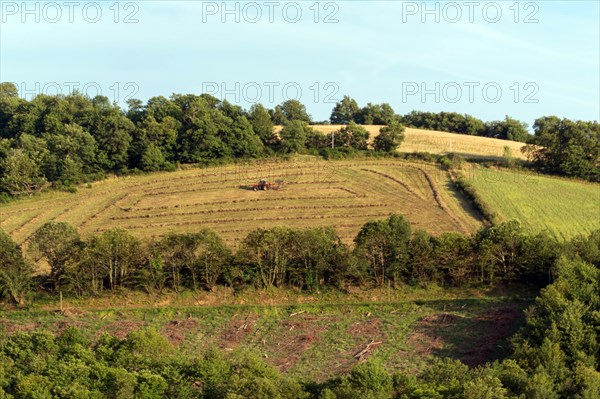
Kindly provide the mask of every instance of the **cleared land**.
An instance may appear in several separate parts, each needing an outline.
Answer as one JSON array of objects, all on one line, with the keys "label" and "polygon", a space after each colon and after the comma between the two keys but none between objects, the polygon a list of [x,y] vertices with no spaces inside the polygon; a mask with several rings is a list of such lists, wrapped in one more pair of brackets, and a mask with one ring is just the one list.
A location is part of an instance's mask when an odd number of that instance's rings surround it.
[{"label": "cleared land", "polygon": [[[315,158],[310,160],[263,162],[245,165],[237,165],[110,179],[79,188],[78,194],[50,192],[0,207],[0,227],[10,234],[18,243],[24,243],[41,226],[49,220],[70,222],[83,234],[100,232],[119,226],[128,229],[140,238],[159,236],[171,231],[185,232],[207,227],[216,230],[228,243],[236,244],[253,229],[284,225],[298,227],[333,226],[346,242],[350,242],[365,222],[397,213],[404,215],[415,228],[425,229],[436,235],[450,230],[471,233],[481,227],[481,220],[470,204],[453,187],[447,175],[435,165],[391,160],[322,161]],[[284,180],[283,186],[277,190],[253,192],[248,186],[264,177],[272,182]]]},{"label": "cleared land", "polygon": [[[519,142],[490,138],[457,134],[444,132],[410,128],[406,128],[405,135],[405,139],[399,149],[400,152],[428,152],[434,154],[457,153],[469,159],[486,158],[501,158],[504,153],[504,147],[507,146],[511,149],[513,157],[523,160],[527,158],[519,151],[524,144]],[[330,133],[341,128],[343,125],[317,125],[312,127],[318,131],[325,133]],[[383,126],[371,125],[365,125],[364,127],[370,134],[371,140],[379,134],[379,129]]]},{"label": "cleared land", "polygon": [[[431,360],[430,356],[452,357],[474,366],[503,355],[508,347],[507,340],[516,330],[523,318],[522,310],[530,304],[531,293],[506,297],[501,294],[465,290],[453,292],[436,290],[413,293],[395,289],[390,300],[386,291],[363,291],[353,300],[353,294],[338,298],[334,295],[326,301],[322,298],[311,298],[318,303],[281,304],[289,296],[297,300],[312,300],[308,297],[301,298],[292,293],[274,293],[272,298],[260,298],[270,294],[263,291],[249,292],[235,297],[231,291],[223,290],[211,293],[188,293],[189,300],[173,296],[132,296],[104,298],[115,303],[104,303],[102,298],[66,302],[62,313],[56,304],[27,310],[7,312],[0,320],[0,328],[9,334],[43,328],[57,333],[69,327],[76,327],[93,340],[105,333],[124,338],[129,332],[143,328],[153,328],[163,334],[184,354],[198,356],[211,346],[227,351],[244,348],[256,351],[267,361],[288,375],[321,381],[347,372],[358,362],[372,357],[380,360],[391,370],[417,371]],[[358,298],[369,302],[356,302]]]},{"label": "cleared land", "polygon": [[498,213],[501,221],[513,219],[519,220],[526,228],[533,232],[546,231],[560,239],[566,240],[580,234],[585,234],[600,228],[600,184],[591,183],[531,174],[521,171],[513,171],[493,169],[474,166],[468,171],[468,178],[472,183],[484,202]]}]

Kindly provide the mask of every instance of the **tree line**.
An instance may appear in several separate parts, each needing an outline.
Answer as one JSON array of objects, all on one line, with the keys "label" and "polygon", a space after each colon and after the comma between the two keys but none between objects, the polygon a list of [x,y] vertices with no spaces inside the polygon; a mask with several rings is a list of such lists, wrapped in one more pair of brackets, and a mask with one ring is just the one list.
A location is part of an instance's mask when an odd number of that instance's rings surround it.
[{"label": "tree line", "polygon": [[597,121],[575,121],[554,116],[544,116],[535,120],[532,127],[534,134],[530,134],[526,123],[506,116],[504,120],[485,122],[470,115],[453,112],[433,112],[413,111],[404,115],[397,115],[389,104],[368,104],[361,108],[354,99],[346,96],[333,108],[330,120],[332,124],[377,124],[386,125],[396,123],[408,127],[523,142],[527,144],[522,150],[531,162],[531,166],[540,171],[546,173],[600,182],[600,126]]},{"label": "tree line", "polygon": [[80,330],[71,326],[58,335],[39,330],[8,335],[0,333],[0,398],[128,398],[279,399],[512,399],[528,398],[553,399],[594,399],[600,397],[600,345],[598,338],[600,323],[600,231],[587,237],[581,236],[565,246],[548,271],[553,280],[541,293],[527,313],[526,324],[511,341],[512,354],[506,359],[471,368],[453,359],[436,359],[419,372],[391,372],[376,360],[359,363],[349,373],[320,383],[290,378],[281,374],[255,352],[237,349],[229,354],[214,348],[199,354],[178,352],[165,337],[151,328],[132,332],[123,340],[104,334],[93,342]]},{"label": "tree line", "polygon": [[437,113],[431,112],[413,111],[404,115],[397,115],[389,104],[375,104],[369,103],[361,108],[355,100],[348,96],[344,96],[342,100],[335,105],[330,118],[331,124],[347,124],[351,122],[362,124],[387,125],[391,123],[399,123],[409,127],[478,136],[525,142],[532,136],[528,133],[528,124],[506,116],[504,120],[485,122],[470,115],[453,112],[441,112]]},{"label": "tree line", "polygon": [[[372,146],[368,144],[369,134],[362,126],[352,124],[334,133],[335,150],[331,150],[331,138],[316,132],[308,125],[312,121],[304,105],[296,100],[289,100],[271,110],[259,104],[254,105],[248,110],[208,95],[191,95],[173,94],[169,99],[161,96],[149,99],[146,104],[134,99],[128,100],[128,110],[124,111],[105,97],[98,96],[91,99],[76,92],[65,96],[38,95],[30,101],[19,98],[16,87],[10,83],[0,83],[0,196],[31,194],[52,183],[57,188],[68,188],[80,183],[99,179],[108,173],[124,174],[139,171],[174,170],[178,163],[213,164],[241,158],[259,158],[280,154],[311,152],[315,154],[322,152],[340,154],[356,151],[394,151],[403,139],[403,126],[396,124],[383,128],[381,137],[376,139]],[[282,125],[283,129],[277,133],[274,125]]]},{"label": "tree line", "polygon": [[[518,281],[541,285],[548,281],[550,269],[562,251],[574,244],[559,244],[555,239],[543,234],[532,235],[525,232],[518,222],[512,221],[483,229],[471,236],[453,232],[434,237],[422,230],[413,231],[408,221],[401,216],[393,215],[388,218],[365,223],[355,238],[353,248],[344,243],[332,228],[293,229],[286,226],[251,231],[234,252],[215,231],[206,228],[194,233],[171,233],[157,240],[144,244],[125,229],[116,228],[83,239],[75,228],[63,222],[47,222],[32,237],[25,255],[6,233],[0,233],[0,291],[5,299],[22,305],[30,295],[34,261],[44,260],[50,265],[50,274],[36,277],[36,285],[52,293],[64,292],[76,295],[95,295],[122,289],[140,289],[150,292],[169,290],[211,290],[219,284],[239,289],[250,286],[260,288],[287,287],[299,290],[314,291],[328,287],[344,290],[351,286],[378,287],[424,286],[432,284],[447,286],[493,285]],[[589,237],[591,246],[600,246],[600,232],[596,232]]]},{"label": "tree line", "polygon": [[530,140],[524,150],[536,168],[545,173],[555,174],[600,182],[600,126],[597,121],[574,121],[554,116],[537,118],[533,126],[535,134],[534,138]]},{"label": "tree line", "polygon": [[[16,196],[32,194],[51,185],[57,188],[71,189],[78,184],[103,178],[107,173],[118,174],[175,169],[181,162],[208,165],[244,158],[258,158],[295,153],[309,153],[329,158],[346,156],[357,152],[392,154],[404,140],[404,126],[408,126],[516,140],[528,140],[527,152],[539,170],[546,172],[598,181],[600,177],[600,134],[597,122],[584,122],[548,117],[538,119],[534,124],[535,136],[529,137],[524,124],[507,117],[504,121],[484,123],[472,117],[453,113],[432,114],[415,111],[404,116],[397,115],[389,104],[369,104],[362,108],[347,96],[334,107],[330,122],[345,124],[330,136],[316,132],[311,126],[312,120],[304,105],[296,100],[288,100],[271,110],[258,103],[247,110],[209,95],[175,94],[168,98],[160,96],[151,98],[145,104],[136,99],[129,100],[127,112],[101,95],[91,99],[77,92],[64,96],[38,95],[30,101],[20,98],[13,83],[0,83],[0,201]],[[382,124],[380,133],[371,143],[369,133],[360,124]],[[278,133],[274,125],[282,125]]]}]

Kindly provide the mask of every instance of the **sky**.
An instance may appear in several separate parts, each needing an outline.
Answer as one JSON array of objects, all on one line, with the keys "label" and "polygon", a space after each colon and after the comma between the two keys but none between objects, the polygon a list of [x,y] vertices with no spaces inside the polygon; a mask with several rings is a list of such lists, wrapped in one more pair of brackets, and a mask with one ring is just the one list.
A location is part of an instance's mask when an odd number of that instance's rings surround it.
[{"label": "sky", "polygon": [[327,120],[336,101],[348,94],[361,104],[387,102],[401,115],[413,110],[465,112],[485,120],[499,120],[508,115],[531,124],[543,114],[585,120],[600,120],[600,1],[403,1],[159,1],[0,1],[0,80],[16,83],[22,97],[29,99],[37,94],[67,94],[75,88],[91,96],[101,94],[125,107],[127,98],[147,99],[160,95],[168,97],[173,93],[208,93],[247,108],[257,101],[271,107],[288,99],[300,99],[315,120]]}]

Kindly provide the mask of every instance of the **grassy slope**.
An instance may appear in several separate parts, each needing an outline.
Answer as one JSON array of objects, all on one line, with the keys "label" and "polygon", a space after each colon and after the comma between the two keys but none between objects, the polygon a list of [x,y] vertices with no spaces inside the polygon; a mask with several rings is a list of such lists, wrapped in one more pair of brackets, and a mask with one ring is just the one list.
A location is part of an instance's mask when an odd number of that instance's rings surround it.
[{"label": "grassy slope", "polygon": [[38,305],[29,310],[4,312],[0,320],[0,328],[10,333],[41,328],[59,332],[70,326],[80,328],[93,340],[105,333],[123,337],[131,331],[146,327],[154,328],[162,333],[187,356],[198,355],[208,348],[216,346],[226,351],[242,348],[250,348],[264,355],[265,359],[282,371],[294,376],[320,380],[336,376],[349,370],[359,360],[354,356],[371,344],[363,358],[374,357],[382,360],[390,369],[415,371],[431,360],[428,355],[451,356],[473,365],[502,354],[508,336],[512,334],[522,318],[521,312],[529,303],[533,293],[526,292],[508,297],[502,294],[472,290],[434,290],[362,291],[349,294],[334,293],[300,296],[294,293],[281,291],[250,291],[234,297],[231,291],[221,288],[219,292],[176,295],[146,296],[141,293],[87,300],[66,300],[63,313],[58,311],[58,303]]},{"label": "grassy slope", "polygon": [[547,231],[558,238],[566,240],[574,236],[600,228],[600,185],[596,184],[546,176],[528,174],[521,172],[474,167],[468,174],[468,179],[471,180],[484,201],[497,211],[501,220],[517,219],[526,227],[534,232]]},{"label": "grassy slope", "polygon": [[[23,243],[47,220],[66,221],[76,226],[83,234],[100,232],[112,227],[121,226],[144,238],[161,235],[169,231],[194,231],[204,227],[213,228],[233,245],[253,229],[278,225],[288,225],[296,227],[334,226],[345,241],[350,242],[363,224],[369,220],[385,217],[394,212],[405,215],[416,228],[423,228],[437,234],[447,231],[473,232],[482,224],[473,210],[452,187],[445,172],[441,171],[436,165],[389,160],[325,161],[314,159],[282,162],[263,162],[244,166],[236,165],[112,179],[92,184],[91,188],[82,187],[77,194],[50,192],[31,198],[0,206],[0,226],[18,242]],[[286,183],[282,189],[265,192],[254,192],[242,186],[256,182],[261,176],[273,181],[283,179]]]},{"label": "grassy slope", "polygon": [[[518,142],[489,138],[411,128],[407,128],[405,132],[405,140],[398,150],[401,152],[428,152],[434,154],[440,154],[452,152],[462,155],[467,158],[471,159],[480,158],[499,158],[503,156],[505,145],[510,148],[514,157],[521,159],[526,159],[520,150],[523,144]],[[335,130],[339,129],[342,125],[315,125],[315,130],[325,133],[330,133]],[[372,125],[363,126],[369,131],[371,139],[377,136],[382,126]]]}]

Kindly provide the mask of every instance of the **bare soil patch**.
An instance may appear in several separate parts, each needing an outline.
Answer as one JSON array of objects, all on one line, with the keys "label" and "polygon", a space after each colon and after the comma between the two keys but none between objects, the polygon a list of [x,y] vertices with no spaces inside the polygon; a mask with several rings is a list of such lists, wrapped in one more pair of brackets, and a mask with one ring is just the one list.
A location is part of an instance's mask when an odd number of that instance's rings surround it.
[{"label": "bare soil patch", "polygon": [[181,320],[173,320],[164,325],[161,330],[161,333],[166,336],[169,341],[175,346],[179,346],[193,331],[197,331],[199,324],[197,320],[193,318],[189,318]]},{"label": "bare soil patch", "polygon": [[6,321],[0,321],[0,326],[2,330],[4,330],[7,335],[12,335],[18,332],[28,332],[32,331],[36,329],[40,326],[41,323],[33,322],[22,324]]},{"label": "bare soil patch", "polygon": [[409,345],[413,346],[415,351],[419,356],[424,357],[431,355],[435,352],[444,348],[445,342],[441,329],[447,328],[457,321],[463,319],[463,317],[452,314],[445,313],[441,314],[435,314],[427,316],[420,320],[414,332],[409,336],[407,341]]},{"label": "bare soil patch", "polygon": [[477,319],[477,324],[481,326],[478,329],[481,333],[472,346],[461,354],[460,360],[466,364],[474,367],[482,364],[489,360],[491,355],[496,351],[498,344],[512,335],[515,325],[522,316],[522,312],[510,307],[502,307],[485,313]]},{"label": "bare soil patch", "polygon": [[53,325],[55,333],[59,335],[69,328],[84,329],[90,325],[86,322],[77,320],[62,320],[57,322]]},{"label": "bare soil patch", "polygon": [[135,331],[142,329],[147,326],[147,323],[143,321],[125,320],[120,321],[116,321],[106,325],[99,329],[96,335],[99,336],[106,333],[115,337],[122,339],[126,338],[129,333]]},{"label": "bare soil patch", "polygon": [[243,342],[246,336],[252,332],[259,318],[257,315],[249,315],[243,318],[239,317],[232,319],[230,323],[223,330],[220,335],[219,346],[225,349],[233,349]]},{"label": "bare soil patch", "polygon": [[268,348],[272,350],[270,362],[277,367],[280,371],[285,372],[295,365],[305,352],[313,346],[321,341],[322,335],[326,330],[328,325],[334,321],[330,318],[325,318],[312,315],[303,315],[292,318],[281,320],[278,327],[279,333],[274,336],[272,342],[268,342],[265,338],[264,343]]},{"label": "bare soil patch", "polygon": [[353,345],[350,350],[343,352],[336,368],[336,373],[348,373],[356,363],[368,359],[378,347],[385,344],[386,340],[386,334],[383,330],[383,321],[377,317],[366,317],[362,320],[356,321],[350,324],[346,329],[346,333],[353,337]]},{"label": "bare soil patch", "polygon": [[435,314],[425,317],[419,321],[414,331],[408,338],[407,342],[419,356],[425,357],[432,355],[453,357],[472,367],[480,365],[488,361],[497,350],[500,344],[514,333],[515,325],[523,316],[519,310],[509,307],[500,307],[489,311],[477,317],[469,318],[458,315],[446,313]]}]

